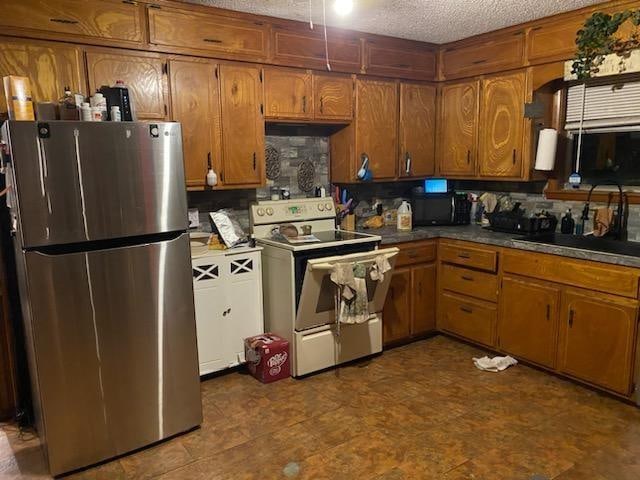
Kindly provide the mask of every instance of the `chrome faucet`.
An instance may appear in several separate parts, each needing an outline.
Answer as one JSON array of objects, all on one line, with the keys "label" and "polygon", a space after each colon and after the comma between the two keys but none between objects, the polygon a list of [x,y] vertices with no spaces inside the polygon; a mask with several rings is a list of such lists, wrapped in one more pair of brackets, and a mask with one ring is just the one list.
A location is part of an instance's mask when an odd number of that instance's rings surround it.
[{"label": "chrome faucet", "polygon": [[616,225],[615,240],[626,240],[627,233],[626,216],[626,198],[624,194],[622,185],[617,181],[607,182],[597,183],[593,184],[589,191],[587,199],[581,215],[582,227],[583,235],[585,230],[585,224],[589,217],[590,204],[593,192],[597,186],[610,185],[617,186],[619,194],[619,198],[616,216]]}]

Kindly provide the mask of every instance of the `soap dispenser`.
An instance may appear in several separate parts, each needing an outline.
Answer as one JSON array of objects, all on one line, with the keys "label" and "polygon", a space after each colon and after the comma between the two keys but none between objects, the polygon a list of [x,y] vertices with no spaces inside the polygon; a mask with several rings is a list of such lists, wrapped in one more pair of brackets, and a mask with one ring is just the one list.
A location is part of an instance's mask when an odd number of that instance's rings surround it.
[{"label": "soap dispenser", "polygon": [[575,222],[572,216],[571,209],[569,208],[566,212],[561,221],[561,233],[566,234],[574,234]]},{"label": "soap dispenser", "polygon": [[208,186],[213,187],[217,185],[218,181],[217,175],[212,168],[211,157],[210,153],[208,156],[208,171],[206,177],[206,182]]}]

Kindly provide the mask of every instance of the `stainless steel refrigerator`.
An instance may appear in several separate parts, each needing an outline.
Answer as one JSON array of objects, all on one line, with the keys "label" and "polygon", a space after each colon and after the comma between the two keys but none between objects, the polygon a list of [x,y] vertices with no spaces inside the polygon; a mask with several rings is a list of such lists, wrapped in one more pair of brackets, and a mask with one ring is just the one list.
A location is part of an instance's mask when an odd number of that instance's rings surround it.
[{"label": "stainless steel refrigerator", "polygon": [[52,475],[68,472],[142,447],[199,425],[202,421],[187,211],[180,125],[176,123],[92,122],[31,122],[7,121],[2,128],[2,137],[9,149],[6,171],[16,258],[37,429],[42,440]]}]

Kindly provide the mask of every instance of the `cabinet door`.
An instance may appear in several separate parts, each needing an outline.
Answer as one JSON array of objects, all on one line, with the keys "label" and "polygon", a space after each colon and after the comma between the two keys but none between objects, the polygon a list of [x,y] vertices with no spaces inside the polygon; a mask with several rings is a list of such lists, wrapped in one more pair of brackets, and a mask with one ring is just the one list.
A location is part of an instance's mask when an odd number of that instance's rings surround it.
[{"label": "cabinet door", "polygon": [[213,11],[205,13],[163,5],[151,5],[147,8],[149,27],[149,40],[151,44],[169,47],[184,53],[192,52],[200,54],[219,56],[227,58],[240,58],[248,60],[260,60],[265,58],[268,41],[268,27],[263,21],[250,21],[227,15],[215,15]]},{"label": "cabinet door", "polygon": [[396,82],[357,79],[356,95],[357,109],[356,120],[357,124],[356,133],[356,162],[359,169],[362,159],[366,155],[369,159],[369,167],[375,180],[396,178],[397,136],[398,112],[398,90]]},{"label": "cabinet door", "polygon": [[413,319],[411,331],[412,335],[427,333],[436,329],[436,264],[432,263],[414,267],[411,271],[412,276],[413,308]]},{"label": "cabinet door", "polygon": [[527,34],[527,59],[529,63],[543,63],[558,60],[566,60],[570,59],[574,56],[576,49],[576,32],[582,28],[586,19],[586,15],[580,15],[569,19],[563,18],[553,22],[548,22],[530,29]]},{"label": "cabinet door", "polygon": [[382,316],[383,326],[383,343],[387,344],[410,337],[411,333],[411,271],[408,267],[407,269],[397,269],[393,275],[390,284]]},{"label": "cabinet door", "polygon": [[399,131],[400,143],[399,176],[404,177],[422,177],[435,174],[435,113],[436,87],[427,85],[400,83],[400,114]]},{"label": "cabinet door", "polygon": [[264,160],[264,119],[261,112],[262,104],[262,86],[260,80],[260,69],[256,67],[229,64],[220,66],[222,128],[223,132],[223,166],[221,172],[222,183],[226,185],[238,186],[263,184]]},{"label": "cabinet door", "polygon": [[219,87],[216,72],[217,65],[207,61],[191,60],[171,60],[169,65],[173,120],[180,122],[182,127],[184,165],[186,182],[187,186],[205,186],[209,161],[214,171],[219,171],[221,159],[221,139]]},{"label": "cabinet door", "polygon": [[558,367],[560,371],[622,394],[628,394],[630,390],[634,347],[638,309],[638,301],[619,298],[589,291],[569,290],[563,294],[558,361]]},{"label": "cabinet door", "polygon": [[557,344],[558,312],[560,297],[560,291],[555,287],[540,282],[504,276],[503,280],[500,301],[500,311],[498,325],[498,332],[499,346],[506,352],[516,356],[551,368],[555,367],[556,348]]},{"label": "cabinet door", "polygon": [[524,108],[525,76],[524,71],[512,74],[489,77],[483,80],[481,115],[479,138],[479,171],[481,176],[494,177],[522,177],[522,154],[524,119]]},{"label": "cabinet door", "polygon": [[438,52],[434,49],[430,49],[421,44],[408,40],[387,37],[375,39],[370,38],[364,41],[364,53],[365,59],[364,70],[369,75],[377,75],[418,80],[434,80],[436,72],[436,57]]},{"label": "cabinet door", "polygon": [[350,76],[343,76],[323,74],[313,74],[313,81],[314,103],[315,118],[325,120],[351,120],[353,117],[353,78]]},{"label": "cabinet door", "polygon": [[255,253],[231,255],[227,256],[228,261],[227,280],[227,288],[230,308],[226,318],[228,329],[228,342],[231,352],[231,360],[235,363],[245,362],[244,349],[244,339],[264,332],[262,289],[262,276],[260,260],[260,252]]},{"label": "cabinet door", "polygon": [[80,0],[2,0],[2,14],[0,18],[0,26],[4,27],[24,29],[28,31],[36,31],[49,36],[57,34],[82,38],[98,38],[109,40],[141,43],[143,39],[143,16],[141,8],[133,1],[111,0],[88,1]]},{"label": "cabinet door", "polygon": [[461,176],[474,176],[476,171],[475,165],[477,148],[478,111],[479,93],[479,83],[475,81],[461,83],[447,84],[442,87],[438,129],[439,131],[437,146],[438,150],[438,167],[440,175]]},{"label": "cabinet door", "polygon": [[264,68],[265,114],[266,118],[280,118],[311,119],[313,115],[312,75],[310,71],[306,70],[281,69],[276,68]]},{"label": "cabinet door", "polygon": [[163,57],[152,54],[121,52],[114,53],[102,51],[88,51],[86,57],[90,93],[94,92],[102,86],[113,86],[117,80],[122,80],[128,87],[131,97],[133,107],[137,120],[164,120],[168,118],[167,105],[167,84],[165,74],[166,63]]},{"label": "cabinet door", "polygon": [[228,366],[229,352],[227,326],[225,322],[226,314],[223,315],[229,307],[229,299],[226,298],[224,277],[227,266],[224,254],[215,256],[196,259],[192,261],[195,314],[196,320],[198,355],[201,375],[221,370]]},{"label": "cabinet door", "polygon": [[[4,37],[0,39],[0,77],[11,75],[28,76],[31,83],[32,97],[35,102],[56,101],[63,95],[65,86],[69,86],[74,92],[86,93],[83,59],[81,49],[70,45],[35,41],[15,40]],[[7,112],[5,96],[0,94],[0,112]]]}]

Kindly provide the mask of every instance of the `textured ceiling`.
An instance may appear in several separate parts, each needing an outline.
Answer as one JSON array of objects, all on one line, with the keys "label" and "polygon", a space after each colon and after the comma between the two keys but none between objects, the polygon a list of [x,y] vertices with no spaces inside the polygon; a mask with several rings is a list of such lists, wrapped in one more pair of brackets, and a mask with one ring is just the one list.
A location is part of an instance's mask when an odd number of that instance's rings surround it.
[{"label": "textured ceiling", "polygon": [[[326,0],[327,24],[333,26],[366,32],[436,43],[444,43],[555,14],[599,3],[602,0],[354,0],[354,9],[350,15],[344,18],[338,17],[333,11],[333,0]],[[309,0],[186,0],[195,3],[264,15],[303,21],[309,21]],[[322,23],[322,0],[310,0],[313,23]]]}]

